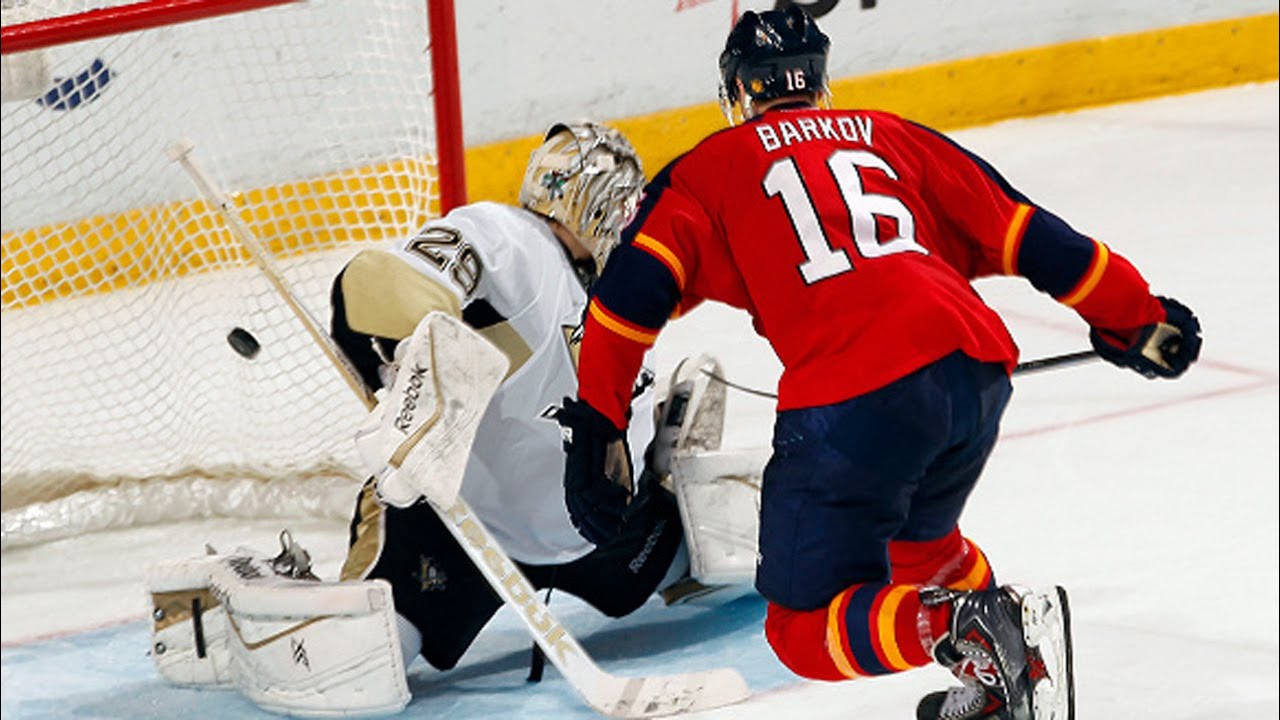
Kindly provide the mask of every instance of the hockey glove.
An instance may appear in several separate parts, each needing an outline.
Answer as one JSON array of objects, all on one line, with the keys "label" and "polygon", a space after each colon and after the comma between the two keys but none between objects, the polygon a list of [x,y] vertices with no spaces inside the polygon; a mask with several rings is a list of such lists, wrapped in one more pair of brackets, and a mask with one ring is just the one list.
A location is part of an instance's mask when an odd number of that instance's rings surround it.
[{"label": "hockey glove", "polygon": [[649,495],[634,481],[629,449],[624,432],[615,427],[611,421],[588,404],[574,399],[566,398],[556,417],[562,429],[563,446],[566,454],[564,485],[565,503],[573,523],[583,537],[596,545],[608,544],[626,536],[641,524],[632,521],[640,517]]},{"label": "hockey glove", "polygon": [[1198,358],[1202,343],[1199,321],[1189,308],[1170,298],[1156,296],[1166,310],[1166,320],[1141,327],[1127,333],[1095,328],[1090,333],[1091,343],[1100,357],[1118,366],[1131,369],[1148,378],[1162,377],[1173,378],[1180,376]]}]

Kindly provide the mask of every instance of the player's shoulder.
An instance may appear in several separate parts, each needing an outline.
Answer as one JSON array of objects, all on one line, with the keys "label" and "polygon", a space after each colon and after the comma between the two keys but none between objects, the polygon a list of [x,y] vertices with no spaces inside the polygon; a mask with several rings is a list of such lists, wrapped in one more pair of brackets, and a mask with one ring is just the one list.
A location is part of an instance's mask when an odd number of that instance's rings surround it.
[{"label": "player's shoulder", "polygon": [[501,234],[515,232],[529,232],[537,217],[521,207],[490,201],[478,201],[457,207],[435,222],[436,224],[456,226],[460,229]]},{"label": "player's shoulder", "polygon": [[549,254],[548,248],[558,244],[545,221],[538,216],[520,207],[487,201],[480,201],[454,208],[444,216],[430,219],[413,234],[402,239],[396,245],[396,251],[403,256],[421,261],[426,268],[449,274],[451,265],[474,266],[490,270],[528,265],[539,256]]},{"label": "player's shoulder", "polygon": [[673,184],[673,178],[679,176],[714,174],[722,171],[726,158],[732,157],[735,152],[732,148],[735,131],[740,131],[743,125],[722,128],[701,139],[691,147],[675,157],[653,175],[647,186],[646,193],[651,194],[669,187]]},{"label": "player's shoulder", "polygon": [[829,111],[834,113],[853,114],[861,115],[882,120],[888,123],[905,123],[909,122],[906,118],[893,112],[881,109],[852,107],[850,108],[836,108]]},{"label": "player's shoulder", "polygon": [[450,229],[458,234],[460,241],[488,252],[519,251],[523,248],[540,243],[539,238],[550,235],[549,227],[538,216],[520,207],[489,201],[479,201],[455,208],[443,217],[428,223],[428,227]]},{"label": "player's shoulder", "polygon": [[850,108],[835,108],[818,111],[822,115],[838,118],[851,122],[856,126],[872,128],[889,133],[915,134],[922,131],[933,132],[930,128],[914,120],[890,111],[872,108],[848,107]]}]

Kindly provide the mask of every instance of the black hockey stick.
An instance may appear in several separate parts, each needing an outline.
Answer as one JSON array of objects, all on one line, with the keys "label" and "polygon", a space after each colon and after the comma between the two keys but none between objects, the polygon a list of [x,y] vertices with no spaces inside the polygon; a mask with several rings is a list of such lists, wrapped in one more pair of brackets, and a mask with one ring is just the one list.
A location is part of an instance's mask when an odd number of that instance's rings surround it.
[{"label": "black hockey stick", "polygon": [[1079,363],[1099,358],[1095,350],[1090,349],[1036,359],[1018,363],[1013,370],[1014,375],[1034,373],[1055,368],[1066,365]]},{"label": "black hockey stick", "polygon": [[[1099,357],[1095,351],[1091,349],[1031,360],[1018,363],[1012,372],[1013,375],[1031,374],[1071,364],[1075,364],[1095,359]],[[749,394],[772,399],[777,399],[776,394],[741,385],[707,370],[703,369],[703,373],[713,380],[729,387]]]}]

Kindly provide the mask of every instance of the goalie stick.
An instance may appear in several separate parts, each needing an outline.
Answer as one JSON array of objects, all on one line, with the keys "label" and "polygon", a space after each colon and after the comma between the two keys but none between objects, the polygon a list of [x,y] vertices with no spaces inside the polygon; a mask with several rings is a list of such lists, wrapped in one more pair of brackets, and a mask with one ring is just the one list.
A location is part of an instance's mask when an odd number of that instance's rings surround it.
[{"label": "goalie stick", "polygon": [[207,201],[213,205],[232,233],[245,249],[257,267],[261,270],[292,312],[298,318],[326,356],[338,369],[346,382],[367,406],[371,407],[376,402],[369,390],[344,354],[332,342],[318,322],[297,299],[246,223],[235,211],[231,203],[190,155],[193,145],[190,141],[182,140],[171,144],[166,150],[170,160],[180,163],[191,177]]},{"label": "goalie stick", "polygon": [[[620,677],[602,670],[538,597],[534,589],[469,506],[461,494],[448,509],[427,501],[498,595],[514,609],[545,654],[588,705],[601,714],[621,718],[646,718],[714,708],[738,702],[751,694],[741,674],[731,668],[658,676]],[[367,408],[372,409],[377,402],[342,351],[300,303],[235,208],[192,158],[193,144],[181,140],[167,148],[170,159],[181,164],[271,284]]]}]

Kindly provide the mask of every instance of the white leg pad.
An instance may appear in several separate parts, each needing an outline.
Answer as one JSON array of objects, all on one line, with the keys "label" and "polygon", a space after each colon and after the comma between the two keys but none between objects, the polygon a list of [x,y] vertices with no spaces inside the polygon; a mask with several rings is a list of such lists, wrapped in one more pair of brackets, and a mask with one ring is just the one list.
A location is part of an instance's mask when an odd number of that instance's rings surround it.
[{"label": "white leg pad", "polygon": [[659,405],[653,456],[654,470],[662,477],[671,471],[671,458],[676,454],[714,451],[720,448],[726,404],[725,385],[712,377],[723,377],[723,371],[718,361],[710,355],[683,358],[672,373],[665,396]]},{"label": "white leg pad", "polygon": [[677,453],[672,457],[671,478],[684,526],[690,561],[690,576],[704,585],[753,585],[758,547],[760,481],[770,450],[760,449],[686,453]]},{"label": "white leg pad", "polygon": [[145,582],[152,609],[151,656],[158,673],[168,682],[186,686],[230,686],[232,682],[225,610],[210,589],[210,573],[219,564],[220,556],[211,555],[155,565],[148,569]]},{"label": "white leg pad", "polygon": [[365,716],[398,713],[410,701],[390,585],[384,581],[332,582],[297,580],[273,575],[252,559],[240,557],[221,564],[212,572],[212,590],[226,611],[232,672],[237,689],[264,709],[291,715],[309,717]]}]

